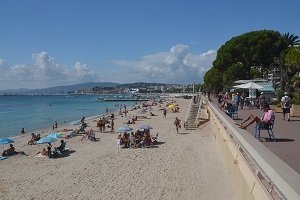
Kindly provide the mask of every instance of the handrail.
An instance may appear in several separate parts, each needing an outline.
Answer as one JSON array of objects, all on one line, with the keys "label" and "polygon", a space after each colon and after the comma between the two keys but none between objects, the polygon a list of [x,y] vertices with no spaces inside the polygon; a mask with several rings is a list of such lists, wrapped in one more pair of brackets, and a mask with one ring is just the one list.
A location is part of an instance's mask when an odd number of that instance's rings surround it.
[{"label": "handrail", "polygon": [[[238,140],[239,146],[243,148],[255,161],[259,167],[268,177],[280,191],[287,199],[300,199],[300,190],[299,186],[300,182],[300,177],[298,173],[287,165],[287,164],[280,159],[273,153],[271,152],[265,147],[261,144],[257,144],[256,149],[250,144],[248,140],[241,135],[232,124],[232,123],[227,120],[223,115],[219,113],[219,109],[218,109],[209,101],[207,101],[211,109],[221,122],[233,136]],[[261,149],[258,153],[257,149]]]},{"label": "handrail", "polygon": [[193,97],[192,97],[189,105],[188,110],[187,110],[185,119],[184,124],[187,122],[190,111],[193,100]]},{"label": "handrail", "polygon": [[195,122],[197,124],[198,124],[200,120],[199,121],[201,114],[201,109],[203,101],[203,98],[201,98],[202,96],[201,95],[197,95],[197,99],[196,102],[198,103],[199,101],[199,105],[197,115]]}]

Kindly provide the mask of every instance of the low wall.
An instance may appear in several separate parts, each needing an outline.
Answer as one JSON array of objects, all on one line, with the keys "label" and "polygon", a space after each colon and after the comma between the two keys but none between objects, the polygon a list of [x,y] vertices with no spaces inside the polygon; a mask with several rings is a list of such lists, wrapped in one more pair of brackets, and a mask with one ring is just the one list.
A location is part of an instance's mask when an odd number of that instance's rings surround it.
[{"label": "low wall", "polygon": [[283,199],[300,200],[300,175],[292,169],[246,131],[241,129],[237,130],[232,121],[221,111],[210,102],[207,102],[207,107],[210,117],[215,129],[216,139],[222,151],[226,167],[236,190],[237,199],[242,200],[244,199],[251,200]]}]

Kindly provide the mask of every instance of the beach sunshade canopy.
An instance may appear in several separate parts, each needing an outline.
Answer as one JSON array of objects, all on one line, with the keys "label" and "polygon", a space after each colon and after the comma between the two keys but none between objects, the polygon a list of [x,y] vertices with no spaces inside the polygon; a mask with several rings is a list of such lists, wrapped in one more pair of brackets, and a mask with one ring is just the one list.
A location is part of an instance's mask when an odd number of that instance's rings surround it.
[{"label": "beach sunshade canopy", "polygon": [[0,144],[7,144],[14,143],[14,141],[8,138],[3,138],[1,139],[0,140]]},{"label": "beach sunshade canopy", "polygon": [[37,144],[41,144],[50,143],[54,142],[58,140],[58,138],[50,137],[44,137],[37,141]]},{"label": "beach sunshade canopy", "polygon": [[248,82],[250,83],[247,83],[239,85],[233,86],[234,88],[249,89],[262,89],[263,87],[253,82]]},{"label": "beach sunshade canopy", "polygon": [[48,134],[46,137],[60,138],[62,137],[62,134],[60,133],[51,133],[52,134]]},{"label": "beach sunshade canopy", "polygon": [[118,133],[128,132],[133,130],[131,127],[127,126],[121,126],[123,127],[119,127],[117,130],[117,134]]},{"label": "beach sunshade canopy", "polygon": [[149,125],[147,124],[141,124],[139,127],[139,129],[148,129],[146,130],[151,129],[153,128]]},{"label": "beach sunshade canopy", "polygon": [[170,104],[169,106],[168,104],[168,108],[172,109],[176,107],[175,106],[174,104]]}]

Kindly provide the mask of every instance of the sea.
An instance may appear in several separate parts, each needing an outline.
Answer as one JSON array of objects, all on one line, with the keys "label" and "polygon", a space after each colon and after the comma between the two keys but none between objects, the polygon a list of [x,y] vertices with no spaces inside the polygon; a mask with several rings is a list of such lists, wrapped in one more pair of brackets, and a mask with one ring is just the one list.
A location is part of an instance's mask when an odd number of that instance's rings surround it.
[{"label": "sea", "polygon": [[[97,101],[98,97],[103,98],[107,97],[107,95],[48,95],[50,96],[43,95],[39,96],[0,96],[0,138],[9,137],[20,135],[21,129],[24,128],[26,134],[40,130],[52,128],[53,124],[57,121],[59,129],[59,125],[74,124],[78,124],[83,116],[87,119],[91,118],[95,118],[107,113],[107,112],[114,112],[124,108],[124,103],[127,108],[134,106],[137,102],[133,101],[103,101],[101,102]],[[114,95],[109,95],[109,97],[117,97]]]}]

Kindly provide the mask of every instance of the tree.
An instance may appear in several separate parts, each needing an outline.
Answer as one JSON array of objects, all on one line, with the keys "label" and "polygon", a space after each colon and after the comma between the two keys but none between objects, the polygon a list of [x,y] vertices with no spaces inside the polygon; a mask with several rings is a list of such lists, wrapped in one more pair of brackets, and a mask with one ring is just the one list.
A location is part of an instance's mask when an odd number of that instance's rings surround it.
[{"label": "tree", "polygon": [[235,80],[242,79],[252,79],[253,77],[257,78],[257,76],[265,74],[269,70],[271,65],[274,61],[274,57],[278,57],[283,50],[287,46],[283,38],[279,32],[270,30],[261,30],[257,31],[250,32],[234,37],[228,41],[218,50],[216,58],[213,64],[212,69],[207,72],[204,77],[204,83],[205,87],[212,88],[220,90],[224,87],[229,87]]},{"label": "tree", "polygon": [[290,79],[290,77],[288,73],[289,69],[289,67],[285,64],[287,60],[286,61],[286,56],[287,54],[289,58],[287,59],[291,60],[291,56],[294,55],[292,51],[296,52],[294,50],[291,50],[291,48],[293,49],[293,47],[300,44],[300,42],[299,37],[289,33],[286,33],[281,36],[284,42],[285,47],[281,53],[276,59],[275,62],[278,66],[280,70],[280,93],[283,93],[283,91],[289,91],[289,84],[287,84]]},{"label": "tree", "polygon": [[284,33],[282,36],[284,40],[286,47],[287,49],[287,47],[291,47],[295,46],[300,45],[300,41],[298,36],[296,36],[293,34],[290,35],[289,31],[288,33]]}]

